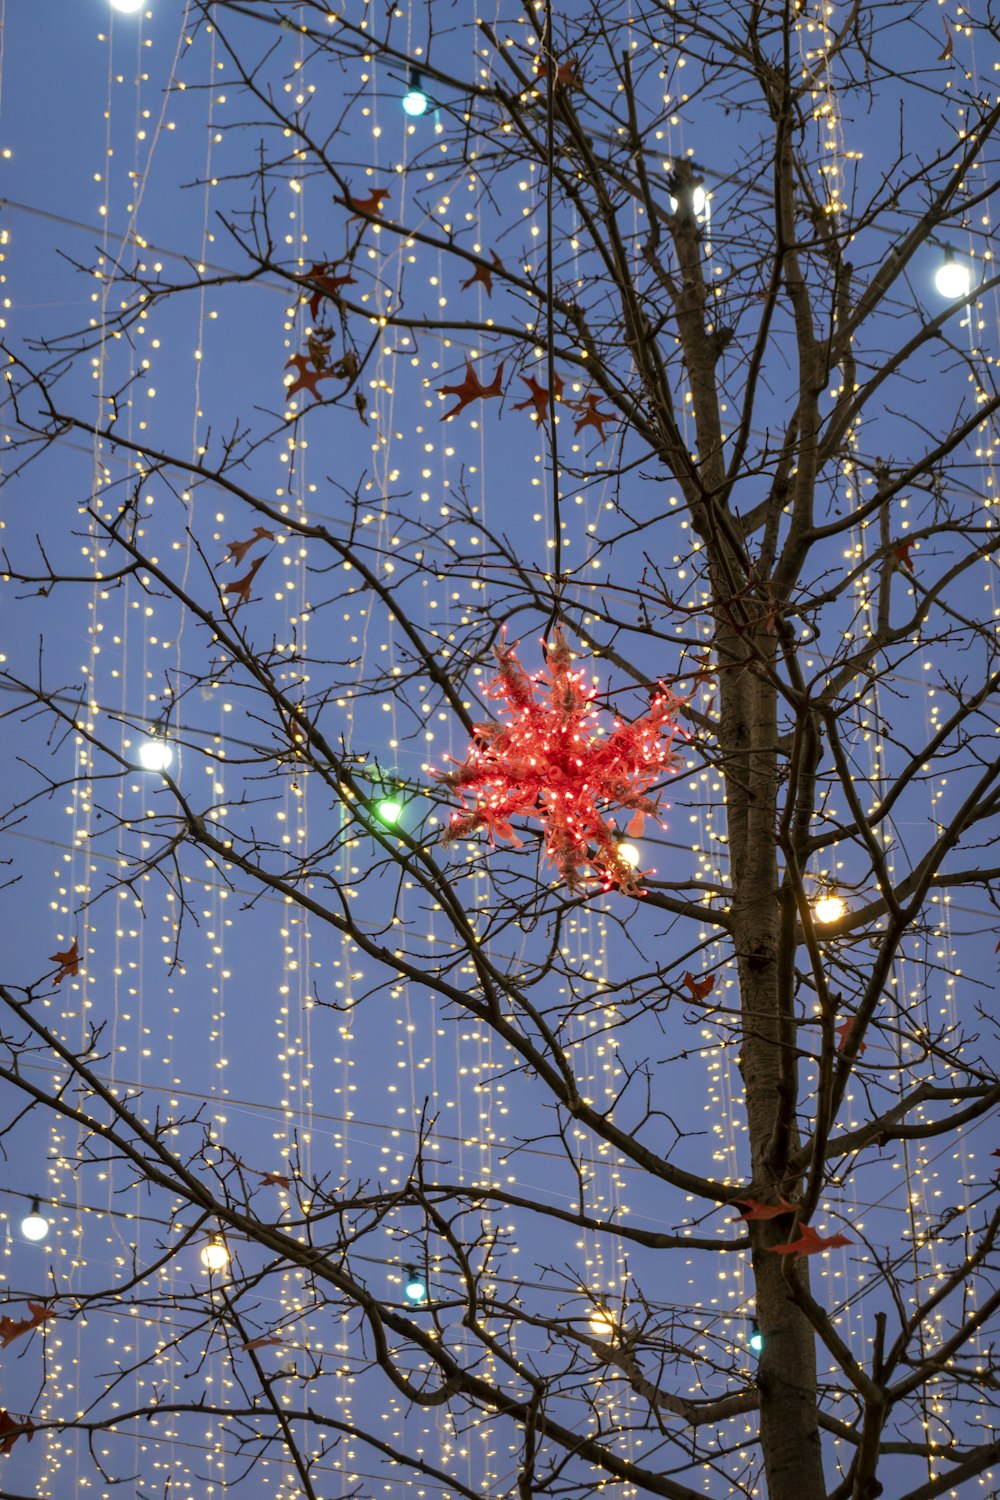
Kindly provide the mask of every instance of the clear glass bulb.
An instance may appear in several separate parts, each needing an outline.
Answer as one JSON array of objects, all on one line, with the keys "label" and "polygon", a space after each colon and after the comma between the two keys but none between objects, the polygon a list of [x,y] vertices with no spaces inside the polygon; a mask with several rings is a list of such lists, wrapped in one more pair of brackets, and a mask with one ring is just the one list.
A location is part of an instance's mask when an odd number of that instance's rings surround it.
[{"label": "clear glass bulb", "polygon": [[34,1200],[31,1209],[21,1222],[21,1233],[26,1240],[33,1242],[41,1242],[47,1237],[50,1227],[49,1222],[40,1211],[38,1200]]},{"label": "clear glass bulb", "polygon": [[[704,188],[700,183],[693,188],[692,197],[692,207],[695,217],[701,216],[705,211],[708,202],[708,198]],[[678,206],[678,199],[671,194],[670,199],[671,212],[676,213]]]},{"label": "clear glass bulb", "polygon": [[204,1268],[210,1272],[219,1272],[225,1270],[229,1263],[230,1257],[227,1247],[221,1238],[214,1238],[205,1244],[200,1253],[201,1262]]},{"label": "clear glass bulb", "polygon": [[935,273],[935,287],[940,295],[950,301],[967,295],[971,287],[971,272],[967,263],[955,259],[951,253],[947,252],[945,258]]},{"label": "clear glass bulb", "polygon": [[832,892],[826,892],[817,898],[813,904],[813,910],[815,918],[820,923],[829,924],[837,921],[847,913],[847,905],[841,896]]},{"label": "clear glass bulb", "polygon": [[169,768],[173,761],[173,752],[169,743],[161,738],[152,737],[142,741],[138,748],[138,759],[143,769],[153,771],[163,771]]},{"label": "clear glass bulb", "polygon": [[427,1295],[427,1287],[425,1279],[417,1272],[411,1269],[407,1273],[404,1290],[408,1300],[414,1303],[424,1301]]}]

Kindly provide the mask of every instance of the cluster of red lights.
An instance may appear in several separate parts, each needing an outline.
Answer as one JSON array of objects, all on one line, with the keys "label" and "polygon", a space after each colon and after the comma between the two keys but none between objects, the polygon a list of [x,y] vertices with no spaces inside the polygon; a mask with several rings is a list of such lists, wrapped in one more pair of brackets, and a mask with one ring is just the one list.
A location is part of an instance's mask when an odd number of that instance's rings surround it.
[{"label": "cluster of red lights", "polygon": [[444,840],[452,843],[485,828],[492,843],[499,839],[521,846],[510,820],[517,817],[537,818],[542,826],[547,854],[572,889],[579,888],[584,870],[593,869],[605,889],[616,887],[637,894],[636,872],[620,853],[620,837],[606,819],[618,809],[630,810],[629,834],[640,834],[645,816],[659,814],[659,802],[646,794],[663,775],[680,764],[671,744],[677,731],[676,714],[684,700],[664,689],[652,700],[648,713],[631,724],[616,719],[610,734],[597,733],[596,689],[585,684],[583,672],[572,670],[572,654],[558,629],[546,650],[546,668],[530,677],[517,658],[516,647],[495,648],[500,671],[484,694],[501,702],[510,721],[478,724],[466,759],[452,770],[435,774],[458,793],[466,810],[454,814]]}]

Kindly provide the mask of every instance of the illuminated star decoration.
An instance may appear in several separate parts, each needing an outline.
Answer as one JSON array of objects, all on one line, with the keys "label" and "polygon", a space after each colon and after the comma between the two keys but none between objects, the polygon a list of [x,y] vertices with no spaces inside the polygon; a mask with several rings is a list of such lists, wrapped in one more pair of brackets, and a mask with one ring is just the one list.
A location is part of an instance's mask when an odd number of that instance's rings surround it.
[{"label": "illuminated star decoration", "polygon": [[586,685],[583,672],[572,670],[572,654],[558,629],[546,651],[546,669],[529,677],[518,660],[515,647],[495,648],[500,673],[485,690],[485,696],[502,701],[511,722],[478,724],[467,757],[451,771],[433,773],[460,795],[466,811],[454,813],[443,839],[450,844],[484,828],[493,842],[498,838],[521,846],[510,820],[521,815],[541,821],[547,854],[572,890],[578,887],[584,867],[592,867],[604,887],[640,894],[635,870],[620,856],[618,836],[606,819],[615,808],[632,811],[629,833],[640,834],[644,815],[658,815],[659,802],[645,794],[664,774],[681,764],[671,745],[678,728],[675,715],[684,700],[661,688],[646,714],[632,724],[616,719],[611,733],[597,734],[596,688]]},{"label": "illuminated star decoration", "polygon": [[504,369],[504,362],[499,364],[491,384],[487,386],[482,384],[471,362],[466,360],[466,376],[460,384],[438,388],[438,393],[444,395],[454,395],[458,397],[457,404],[442,415],[441,420],[445,420],[458,414],[474,400],[502,395],[501,383]]}]

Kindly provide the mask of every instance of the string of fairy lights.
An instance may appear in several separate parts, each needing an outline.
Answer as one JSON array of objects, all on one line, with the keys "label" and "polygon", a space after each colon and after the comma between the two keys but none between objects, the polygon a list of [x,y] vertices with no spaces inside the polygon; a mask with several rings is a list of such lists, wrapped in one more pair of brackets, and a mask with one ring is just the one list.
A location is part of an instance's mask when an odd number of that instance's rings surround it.
[{"label": "string of fairy lights", "polygon": [[[488,1080],[509,1064],[492,1035],[478,1026],[454,1029],[454,1053],[446,1057],[437,1040],[444,1030],[437,1025],[417,1027],[417,998],[402,981],[393,992],[403,1082],[389,1086],[385,1144],[381,1145],[389,1184],[396,1183],[408,1157],[399,1140],[411,1131],[428,1088],[435,1098],[455,1080],[459,1178],[465,1182],[499,1184],[498,1150],[503,1148],[507,1106],[501,1103],[502,1087],[485,1087],[481,1104],[460,1086],[463,1075]],[[280,1117],[272,1133],[276,1164],[287,1164],[293,1157],[304,1181],[310,1180],[319,1154],[313,1151],[319,1116],[312,1091],[319,1057],[330,1045],[318,1039],[309,982],[318,968],[309,921],[284,910],[273,914],[273,943],[281,971],[274,998],[275,1048],[269,1080],[262,1075],[262,1097],[275,1085]],[[168,1015],[151,1015],[143,1006],[143,976],[158,969],[160,957],[144,919],[119,914],[113,927],[97,913],[83,919],[82,942],[86,952],[110,935],[114,954],[111,1079],[120,1082],[119,1062],[136,1063],[139,1084],[156,1089],[159,1069],[176,1067],[176,1027],[189,1023],[177,990],[169,985],[167,993],[178,1002]],[[92,596],[89,654],[84,670],[89,695],[88,714],[106,719],[109,703],[122,721],[121,750],[131,750],[132,726],[143,717],[129,700],[137,678],[142,685],[146,711],[156,718],[159,690],[151,686],[158,673],[155,655],[161,644],[155,608],[129,588],[113,600],[96,580]],[[218,882],[205,880],[203,918],[210,951],[205,961],[211,1000],[205,1034],[213,1065],[211,1086],[202,1097],[214,1102],[212,1140],[224,1149],[230,1138],[230,1091],[226,1083],[227,996],[230,977],[226,955],[233,942],[230,894]],[[64,1125],[53,1125],[50,1141],[49,1193],[42,1197],[63,1210],[57,1223],[40,1212],[27,1215],[21,1230],[29,1240],[43,1218],[47,1221],[38,1238],[66,1264],[64,1285],[68,1295],[83,1291],[84,1259],[71,1248],[82,1241],[89,1217],[82,1178],[71,1169],[82,1140],[70,1140]],[[404,444],[395,440],[395,363],[381,345],[369,385],[372,460],[371,499],[375,548],[383,554],[391,550],[390,494],[410,456]],[[726,1031],[719,1025],[705,1025],[697,1053],[706,1068],[707,1092],[704,1108],[711,1122],[718,1173],[724,1182],[740,1181],[740,1138],[736,1122],[743,1091]],[[333,1093],[344,1101],[343,1128],[324,1142],[324,1169],[349,1178],[354,1161],[357,1116],[351,1105],[360,1063],[351,1018],[359,955],[355,946],[345,936],[336,963],[348,1010],[340,1025],[332,1064],[338,1081]],[[579,1298],[591,1308],[589,1328],[596,1337],[613,1336],[616,1326],[628,1316],[629,1259],[619,1242],[609,1251],[604,1237],[585,1229],[579,1238]],[[95,832],[94,805],[88,791],[92,769],[91,753],[82,739],[78,743],[68,858],[58,872],[53,909],[70,923],[75,907],[94,895],[96,863],[88,849]],[[691,847],[703,877],[725,883],[725,816],[718,773],[701,769],[689,780]],[[603,1029],[617,1017],[614,1005],[573,1011],[572,1044],[583,1077],[597,1086],[608,1100],[616,1098],[622,1076],[612,1035]],[[489,1493],[502,1493],[505,1472],[500,1454],[489,1451],[492,1424],[480,1418],[474,1424],[481,1450],[476,1458],[446,1412],[439,1413],[435,1431],[443,1465],[455,1465],[469,1485],[485,1474]],[[716,1337],[719,1318],[725,1337],[745,1345],[753,1310],[742,1263],[720,1275],[724,1293],[698,1302],[698,1277],[693,1271],[689,1282],[695,1307],[704,1308],[706,1337]],[[599,990],[608,980],[610,906],[595,905],[569,925],[567,964]],[[221,1417],[200,1446],[174,1433],[154,1440],[164,1451],[178,1491],[200,1493],[189,1455],[193,1450],[212,1461],[212,1487],[225,1487],[231,1446]],[[282,560],[289,577],[275,597],[282,611],[281,630],[306,655],[311,609],[307,551],[282,539]],[[611,1219],[625,1207],[624,1175],[630,1169],[624,1159],[602,1151],[596,1163],[588,1160],[586,1132],[573,1132],[576,1169],[589,1172],[588,1191],[596,1212]],[[291,426],[279,459],[284,482],[275,489],[292,521],[312,515],[309,502],[316,489],[307,469],[308,424]],[[378,1263],[412,1304],[420,1306],[445,1273],[443,1265],[424,1266],[411,1247],[397,1254],[398,1235],[391,1226],[385,1231],[389,1253]],[[75,1331],[72,1355],[64,1332],[46,1334],[59,1358],[49,1368],[40,1416],[54,1416],[75,1398],[77,1376],[63,1366],[70,1357],[78,1367],[85,1354],[81,1331]],[[279,820],[284,829],[278,836],[291,850],[309,849],[311,836],[310,777],[305,773],[281,783]],[[399,667],[391,624],[384,637],[375,638],[370,615],[360,603],[345,612],[345,628],[358,631],[356,677],[359,690],[376,652],[384,648],[389,675]],[[456,452],[446,427],[443,441],[423,443],[427,505],[443,507],[453,484]],[[296,1325],[305,1348],[321,1332],[312,1318],[302,1272],[287,1273],[277,1300],[282,1327]],[[44,1493],[57,1494],[67,1482],[82,1483],[79,1453],[52,1432],[46,1433]],[[912,1221],[915,1235],[925,1234],[933,1213],[927,1196],[938,1156],[924,1147],[901,1188],[911,1204],[920,1196],[919,1210]],[[156,1376],[176,1390],[185,1376],[173,1343],[177,1329],[172,1314],[163,1314],[146,1324],[157,1343]],[[403,746],[394,698],[386,704],[386,768],[401,780],[416,781],[426,764]],[[843,186],[835,181],[839,163],[849,160],[831,80],[822,95],[821,132],[833,126],[834,144],[824,169],[836,209]],[[128,1279],[132,1242],[121,1222],[139,1222],[143,1216],[115,1210],[119,1188],[108,1173],[104,1214],[115,1228],[112,1252],[119,1281]],[[201,385],[212,377],[212,353],[206,343],[208,299],[203,289],[197,320],[194,404],[194,457],[199,449]],[[627,1383],[608,1381],[604,1395],[609,1423],[622,1427],[622,1452],[636,1456],[633,1430],[623,1414],[642,1405]],[[962,296],[969,290],[969,266],[976,252],[948,247],[936,281],[942,297]],[[306,269],[312,254],[309,186],[297,187],[289,217],[300,268]],[[97,978],[88,973],[68,989],[58,1016],[67,1034],[84,1041],[87,986]],[[379,101],[385,97],[374,65],[370,74],[372,150],[368,176],[373,183],[384,170],[379,140],[390,131]],[[200,54],[207,70],[208,141],[214,141],[213,110],[225,104],[212,92],[217,63],[214,32],[210,26],[190,49],[192,57]],[[111,495],[129,471],[98,442],[94,454],[94,495]],[[346,820],[339,830],[337,878],[343,889],[352,886],[363,841],[350,833]],[[220,749],[206,769],[221,809],[227,788],[226,753],[231,744],[224,731],[227,706],[219,692]],[[606,481],[578,497],[585,548],[604,508],[612,505]],[[400,102],[411,122],[403,136],[404,144],[428,111],[420,73],[415,63]],[[704,943],[704,971],[719,971],[728,990],[734,983],[732,963],[707,923],[698,938]],[[341,1356],[337,1403],[349,1418],[355,1396],[354,1355],[345,1343],[337,1348]],[[401,242],[393,255],[380,258],[379,275],[384,288],[394,272],[390,301],[397,306],[408,246]],[[477,423],[479,452],[475,467],[484,522],[491,490],[483,423]],[[298,303],[288,311],[281,352],[299,347],[307,332],[304,308]],[[149,772],[163,768],[167,739],[177,748],[177,738],[165,733],[142,745],[138,753]],[[210,1238],[201,1247],[205,1269],[219,1274],[228,1266],[231,1248],[227,1242]],[[472,878],[471,912],[484,911],[492,898],[487,871],[477,862]],[[176,1261],[162,1268],[159,1287],[165,1306],[182,1285],[187,1274]],[[211,206],[212,166],[210,153],[204,175],[202,240],[198,262],[205,261]],[[134,86],[132,130],[137,142],[147,127],[141,73]],[[544,195],[534,177],[524,190],[528,199],[527,222],[535,229],[544,210]],[[935,940],[942,943],[945,968],[956,967],[945,898]],[[154,395],[150,385],[144,403],[129,406],[129,430],[134,433],[152,419]],[[109,47],[107,111],[108,141],[124,115],[113,86]],[[365,1476],[360,1466],[337,1455],[324,1466],[353,1483]],[[294,1473],[276,1460],[266,1460],[280,1472],[273,1480],[276,1495],[296,1493]],[[870,1333],[861,1303],[861,1316],[851,1324],[851,1346],[861,1358]],[[227,1387],[226,1353],[217,1349],[210,1357],[211,1380],[220,1391]],[[102,220],[106,227],[113,193],[111,167],[105,161],[100,188]],[[171,642],[176,682],[185,670],[183,617]],[[304,43],[299,39],[295,87],[302,91],[316,87],[309,78]],[[394,1398],[386,1409],[396,1438],[406,1437],[408,1417]],[[846,1252],[823,1275],[837,1283],[856,1273]],[[490,595],[476,580],[474,602],[442,599],[442,606],[483,609]],[[119,804],[126,810],[133,795],[144,801],[151,787],[133,781],[122,787]],[[111,0],[117,11],[139,13],[138,47],[145,45],[140,23],[144,0]],[[216,542],[228,542],[229,517],[222,501],[214,519]],[[169,947],[179,928],[177,911],[163,912],[164,946]],[[410,361],[418,370],[431,369],[431,386],[441,375],[437,360],[413,354]],[[867,783],[877,790],[881,773],[873,735]],[[948,975],[944,1000],[949,1025],[955,1022],[954,976]],[[107,299],[113,283],[106,277],[101,288],[101,325],[108,338]],[[99,569],[101,546],[95,523],[87,541],[95,569]],[[825,33],[827,8],[817,5],[807,27]],[[543,504],[535,518],[553,544],[551,513]],[[425,624],[430,627],[440,606],[427,585]],[[152,151],[143,168],[134,155],[130,172],[146,184],[152,159]],[[98,401],[104,400],[105,348],[97,360]],[[480,321],[487,313],[487,299],[482,283],[474,289]],[[302,1435],[311,1458],[319,1462],[324,1455],[312,1435]],[[109,669],[102,636],[115,641],[117,666]],[[826,891],[834,882],[833,871],[817,871],[817,887]],[[153,915],[151,899],[134,899],[135,911],[146,917]],[[536,464],[545,468],[545,446],[539,422]],[[403,925],[415,919],[405,894],[399,910]],[[137,1369],[132,1387],[137,1402],[147,1387]],[[460,751],[447,724],[445,751],[454,755]],[[133,1452],[136,1463],[149,1446],[136,1435]],[[189,531],[184,568],[196,567]],[[509,1279],[510,1286],[529,1288],[533,1283],[514,1273]],[[348,703],[344,713],[349,749],[353,714]],[[442,941],[432,913],[427,940]],[[436,732],[429,727],[420,755],[428,753]],[[117,1333],[127,1321],[124,1315],[108,1314]],[[855,1195],[847,1218],[857,1218],[863,1207]],[[705,225],[711,226],[711,197],[704,199]],[[419,1053],[417,1030],[427,1037],[426,1056]],[[575,462],[580,460],[581,443],[568,448]],[[925,1275],[939,1274],[940,1264],[931,1260]],[[106,262],[112,259],[109,236],[102,247]],[[410,754],[413,776],[400,774]],[[608,465],[598,454],[592,460],[597,471]],[[144,1058],[157,1060],[146,1079]],[[400,184],[409,182],[405,154]],[[294,681],[294,668],[288,668],[281,680]],[[127,908],[131,898],[122,890],[119,903]],[[692,579],[691,603],[701,598]],[[433,417],[437,401],[428,396],[428,410]],[[476,243],[486,245],[487,235],[479,229]],[[443,286],[443,268],[439,258],[436,275]],[[897,977],[904,994],[904,965]],[[154,146],[160,132],[153,128],[150,145]],[[140,222],[130,207],[132,229]],[[577,382],[571,389],[578,397],[583,389]],[[716,1232],[725,1237],[729,1226],[721,1225]],[[873,718],[882,720],[876,699]],[[549,1292],[552,1282],[534,1283]],[[705,624],[701,633],[710,638],[711,627]],[[185,37],[186,11],[179,30]],[[303,418],[304,400],[295,411]],[[663,149],[672,155],[670,139]],[[687,150],[680,135],[678,149]],[[432,753],[442,752],[437,740]],[[34,1230],[23,1227],[33,1219]],[[179,751],[180,770],[186,769]]]}]

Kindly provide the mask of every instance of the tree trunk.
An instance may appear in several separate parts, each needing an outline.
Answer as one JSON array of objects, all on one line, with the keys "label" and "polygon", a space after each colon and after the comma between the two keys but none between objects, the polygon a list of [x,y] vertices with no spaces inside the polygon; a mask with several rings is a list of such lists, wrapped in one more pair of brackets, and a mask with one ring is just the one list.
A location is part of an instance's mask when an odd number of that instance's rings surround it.
[{"label": "tree trunk", "polygon": [[[787,1163],[798,1144],[795,1115],[798,1092],[791,974],[783,977],[779,960],[780,900],[777,852],[778,792],[777,696],[762,667],[774,656],[775,640],[758,624],[750,652],[745,638],[727,628],[717,634],[721,711],[720,744],[725,775],[733,893],[734,940],[739,974],[743,1033],[740,1063],[745,1090],[754,1192],[769,1202],[799,1186],[787,1176]],[[771,1248],[788,1240],[791,1218],[750,1224],[758,1322],[765,1343],[759,1360],[760,1428],[769,1500],[822,1500],[826,1493],[816,1406],[817,1385],[814,1331],[790,1295],[787,1275],[807,1281],[806,1263],[800,1259],[791,1266]]]}]

